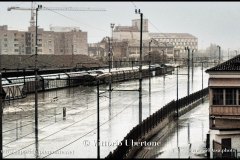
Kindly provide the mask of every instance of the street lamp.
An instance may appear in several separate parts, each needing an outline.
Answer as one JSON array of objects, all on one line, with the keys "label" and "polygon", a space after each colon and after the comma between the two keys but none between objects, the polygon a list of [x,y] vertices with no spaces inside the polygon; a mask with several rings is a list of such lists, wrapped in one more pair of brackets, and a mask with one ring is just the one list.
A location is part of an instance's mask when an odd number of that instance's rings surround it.
[{"label": "street lamp", "polygon": [[219,63],[217,64],[220,64],[221,58],[220,59],[221,53],[221,48],[218,44],[217,46],[219,50]]},{"label": "street lamp", "polygon": [[151,43],[154,41],[150,40],[149,43],[149,54],[148,58],[151,64]]},{"label": "street lamp", "polygon": [[38,58],[37,60],[38,56],[38,23],[37,25],[38,19],[38,12],[40,8],[41,10],[42,6],[43,5],[38,5],[38,7],[36,9],[36,22],[35,35],[36,33],[35,38],[35,137],[36,143],[35,141],[36,145],[36,158],[38,158],[38,77],[37,68]]},{"label": "street lamp", "polygon": [[1,55],[1,49],[0,52],[0,123],[1,127],[0,138],[1,136],[0,144],[1,158],[2,160],[3,158],[3,138],[2,134],[3,128],[2,121],[3,117],[2,119],[3,115],[3,106],[2,104],[3,100],[2,85],[2,77],[1,66],[2,68],[1,63],[2,58]]},{"label": "street lamp", "polygon": [[149,43],[149,57],[148,55],[149,59],[149,116],[151,113],[151,60],[150,56],[151,48],[151,43],[154,41],[150,40]]},{"label": "street lamp", "polygon": [[163,52],[162,55],[162,62],[164,65],[165,61],[163,60],[165,60],[164,56],[165,58],[165,50],[160,50]]},{"label": "street lamp", "polygon": [[[193,57],[194,48],[192,51],[192,83],[193,83],[194,70],[194,66]],[[192,84],[192,85],[193,85],[194,84]]]},{"label": "street lamp", "polygon": [[228,61],[229,59],[229,47],[228,49]]},{"label": "street lamp", "polygon": [[[108,51],[108,55],[109,61],[108,60],[109,64],[109,75],[111,71],[111,54],[110,41],[110,37],[106,37],[108,40],[108,47],[109,47]],[[112,81],[112,77],[110,74],[109,79],[109,99],[111,99],[111,92],[112,90],[111,85]]]},{"label": "street lamp", "polygon": [[111,23],[110,26],[112,30],[112,34],[111,41],[112,42],[111,49],[112,63],[112,69],[113,67],[113,29],[115,24],[113,23]]},{"label": "street lamp", "polygon": [[176,66],[177,70],[177,98],[176,105],[177,115],[177,119],[179,116],[179,107],[178,94],[178,70],[179,66]]},{"label": "street lamp", "polygon": [[188,82],[187,87],[187,91],[189,97],[189,79],[190,75],[189,77],[190,72],[189,74],[190,70],[190,63],[189,65],[190,59],[190,51],[189,47],[185,47],[185,50],[189,51],[188,52],[187,64],[188,66],[188,80],[187,84]]},{"label": "street lamp", "polygon": [[142,121],[142,25],[143,17],[143,13],[141,13],[140,9],[135,9],[135,13],[138,14],[140,14],[140,21],[141,19],[140,26],[140,55],[139,66],[140,64],[139,69],[139,123],[143,122]]}]

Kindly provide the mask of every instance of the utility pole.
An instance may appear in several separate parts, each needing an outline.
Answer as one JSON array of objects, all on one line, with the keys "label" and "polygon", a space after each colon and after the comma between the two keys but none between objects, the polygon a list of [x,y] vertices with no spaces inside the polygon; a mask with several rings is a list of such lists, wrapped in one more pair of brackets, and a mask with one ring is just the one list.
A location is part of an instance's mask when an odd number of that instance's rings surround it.
[{"label": "utility pole", "polygon": [[100,97],[99,90],[99,80],[97,80],[97,159],[100,159],[100,115],[99,114],[100,110],[99,107],[100,109],[99,104],[100,106],[99,97]]},{"label": "utility pole", "polygon": [[151,53],[150,55],[151,51],[151,45],[152,41],[153,40],[149,41],[149,57],[148,55],[149,59],[149,115],[151,115],[151,73],[152,75],[151,70],[151,55],[150,57]]},{"label": "utility pole", "polygon": [[[194,73],[194,68],[193,55],[194,50],[192,50],[192,85],[193,85],[193,81]],[[192,86],[192,87],[193,87],[193,86]]]},{"label": "utility pole", "polygon": [[165,50],[161,50],[162,52],[162,63],[165,64],[164,51]]},{"label": "utility pole", "polygon": [[36,18],[35,35],[35,130],[36,150],[35,155],[36,153],[36,158],[38,158],[38,76],[37,69],[38,71],[37,65],[38,61],[37,57],[38,59],[38,41],[37,43],[38,37],[38,12],[40,8],[41,10],[42,6],[43,5],[38,5],[38,7],[36,9]]},{"label": "utility pole", "polygon": [[136,10],[138,9],[135,9],[135,13],[138,14],[140,14],[140,53],[139,68],[139,125],[142,121],[142,27],[143,13],[141,13],[140,9]]},{"label": "utility pole", "polygon": [[149,61],[149,96],[150,98],[151,90],[151,55],[150,57],[151,53],[150,55],[151,49],[151,44],[152,40],[150,41],[149,42],[149,58],[150,56]]},{"label": "utility pole", "polygon": [[113,29],[115,24],[113,23],[110,24],[112,31],[111,44],[111,54],[112,58],[111,56],[112,60],[111,59],[112,62],[112,69],[113,67]]},{"label": "utility pole", "polygon": [[229,47],[228,49],[228,61],[229,59]]},{"label": "utility pole", "polygon": [[[201,62],[202,63],[202,90],[203,90],[203,62]],[[202,103],[203,103],[203,95],[202,95]],[[204,94],[202,93],[202,94]]]},{"label": "utility pole", "polygon": [[220,64],[221,58],[220,59],[221,55],[221,48],[218,44],[217,46],[219,50],[219,63],[217,64]]},{"label": "utility pole", "polygon": [[3,126],[2,122],[3,116],[3,106],[2,102],[3,104],[3,100],[2,85],[2,75],[1,66],[2,68],[1,63],[2,59],[1,54],[1,48],[0,50],[0,121],[1,125],[0,123],[1,127],[0,135],[1,139],[0,146],[1,155],[1,159],[3,159],[3,134],[2,136]]},{"label": "utility pole", "polygon": [[189,97],[190,92],[189,94],[189,84],[190,74],[189,76],[190,70],[190,51],[189,47],[185,47],[185,51],[186,49],[188,53],[187,63],[188,67],[188,79],[187,84],[188,82],[187,87],[187,91]]},{"label": "utility pole", "polygon": [[178,70],[179,66],[177,66],[177,99],[176,103],[177,107],[176,106],[177,110],[177,119],[179,116],[179,109],[178,96]]},{"label": "utility pole", "polygon": [[109,37],[105,37],[108,39],[108,47],[109,45],[108,55],[109,69],[109,76],[110,74],[109,79],[109,97],[111,100],[111,92],[112,90],[111,85],[112,81],[111,83],[112,79],[112,77],[110,73],[111,73],[111,53],[110,42],[110,38]]},{"label": "utility pole", "polygon": [[74,52],[74,47],[72,43],[72,67],[74,64],[73,65],[74,58],[73,60]]}]

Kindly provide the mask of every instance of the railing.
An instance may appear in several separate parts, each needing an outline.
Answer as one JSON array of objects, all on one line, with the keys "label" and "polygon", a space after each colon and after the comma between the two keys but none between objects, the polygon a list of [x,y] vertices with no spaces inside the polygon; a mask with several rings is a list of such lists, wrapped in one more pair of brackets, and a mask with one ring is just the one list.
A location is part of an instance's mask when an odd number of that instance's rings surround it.
[{"label": "railing", "polygon": [[114,151],[109,153],[109,155],[105,158],[110,159],[115,159],[117,158],[122,159],[126,157],[129,152],[132,148],[131,143],[131,141],[136,142],[148,133],[155,127],[162,122],[163,122],[163,120],[169,116],[173,116],[176,115],[177,108],[179,110],[202,98],[208,94],[208,87],[204,89],[196,92],[188,96],[186,96],[178,100],[178,103],[174,100],[164,106],[159,110],[154,113],[132,129],[124,138],[121,142],[121,145],[117,147]]}]

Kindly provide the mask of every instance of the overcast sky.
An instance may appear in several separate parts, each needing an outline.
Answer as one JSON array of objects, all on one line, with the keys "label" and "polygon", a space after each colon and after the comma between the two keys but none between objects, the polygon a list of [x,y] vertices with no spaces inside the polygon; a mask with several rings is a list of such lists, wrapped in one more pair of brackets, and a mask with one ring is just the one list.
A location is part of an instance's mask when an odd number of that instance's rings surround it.
[{"label": "overcast sky", "polygon": [[[40,11],[38,25],[48,31],[50,26],[75,26],[80,27],[81,30],[88,32],[88,42],[91,43],[100,41],[103,37],[111,35],[110,23],[114,23],[117,25],[131,25],[131,20],[134,19],[140,18],[140,14],[135,14],[135,7],[140,8],[145,18],[149,19],[149,32],[166,32],[170,33],[179,32],[192,34],[198,38],[199,45],[199,49],[207,47],[212,43],[219,45],[224,49],[230,48],[230,50],[239,49],[240,47],[240,2],[153,2],[123,2],[75,2],[77,1],[69,2],[41,2],[41,1],[36,4],[41,4],[46,7],[79,7],[102,8],[107,10],[105,11]],[[26,30],[29,25],[31,11],[16,11],[18,10],[7,11],[7,8],[11,6],[25,7],[30,8],[31,6],[31,2],[18,2],[0,2],[0,25],[8,25],[10,29]]]}]

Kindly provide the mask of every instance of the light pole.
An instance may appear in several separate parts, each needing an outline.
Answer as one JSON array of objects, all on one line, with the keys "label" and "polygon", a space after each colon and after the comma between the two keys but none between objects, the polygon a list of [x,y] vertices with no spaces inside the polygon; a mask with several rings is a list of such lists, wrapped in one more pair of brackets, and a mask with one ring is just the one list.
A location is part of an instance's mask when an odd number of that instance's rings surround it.
[{"label": "light pole", "polygon": [[179,66],[175,67],[177,68],[177,103],[176,101],[177,108],[176,106],[177,112],[177,119],[179,116],[179,109],[178,96],[178,70]]},{"label": "light pole", "polygon": [[151,63],[151,43],[154,41],[150,40],[149,43],[149,54],[148,58],[149,56],[149,60]]},{"label": "light pole", "polygon": [[[202,63],[202,90],[203,90],[203,64],[204,62],[202,61],[201,63]],[[202,103],[203,103],[203,95],[202,95]],[[203,94],[203,93],[202,93]]]},{"label": "light pole", "polygon": [[[109,62],[108,60],[109,64],[109,75],[111,72],[111,54],[110,41],[110,37],[106,37],[108,40],[108,47],[109,47],[108,52],[108,56]],[[111,83],[112,79],[112,77],[110,74],[109,79],[109,97],[111,100],[111,92],[112,90],[111,85],[112,81]]]},{"label": "light pole", "polygon": [[228,61],[229,59],[229,47],[228,49]]},{"label": "light pole", "polygon": [[99,116],[100,108],[99,110],[100,106],[99,107],[100,104],[100,100],[99,99],[100,95],[99,90],[99,80],[97,80],[97,159],[100,159],[100,114]]},{"label": "light pole", "polygon": [[36,34],[35,37],[35,130],[36,150],[35,155],[36,153],[36,158],[38,158],[38,76],[37,69],[38,71],[37,67],[38,59],[37,60],[38,56],[38,41],[37,43],[38,37],[38,23],[37,25],[38,19],[38,12],[40,8],[41,10],[42,6],[43,5],[38,5],[38,7],[36,9],[36,19],[35,34]]},{"label": "light pole", "polygon": [[218,44],[217,46],[219,50],[219,63],[217,64],[220,64],[221,58],[220,59],[221,55],[221,48]]},{"label": "light pole", "polygon": [[236,54],[237,57],[237,50],[235,50]]},{"label": "light pole", "polygon": [[138,14],[140,14],[140,53],[139,68],[139,123],[143,122],[142,121],[142,25],[143,13],[141,13],[140,9],[135,9],[135,13]]},{"label": "light pole", "polygon": [[166,51],[162,50],[161,49],[162,53],[162,62],[164,65],[164,60],[165,60],[164,56],[165,56],[164,52]]},{"label": "light pole", "polygon": [[190,77],[189,79],[190,75],[189,77],[190,67],[190,51],[189,47],[185,47],[185,51],[186,49],[188,53],[187,63],[188,67],[188,80],[187,84],[188,82],[187,87],[187,91],[189,97],[189,81]]},{"label": "light pole", "polygon": [[111,51],[112,61],[111,59],[112,63],[112,69],[113,67],[113,29],[115,24],[113,23],[111,23],[110,26],[112,30],[111,45],[112,43],[111,47]]},{"label": "light pole", "polygon": [[1,66],[2,68],[1,63],[2,58],[1,55],[1,47],[0,50],[0,121],[1,125],[0,123],[1,127],[0,136],[1,137],[0,146],[1,155],[1,159],[3,159],[3,137],[2,133],[3,129],[2,123],[3,113],[3,106],[2,104],[3,100],[2,85],[2,75]]},{"label": "light pole", "polygon": [[72,43],[72,67],[73,65],[73,61],[74,61],[73,57],[74,53],[74,47]]},{"label": "light pole", "polygon": [[[194,48],[192,51],[192,84],[193,85],[193,80],[194,74],[194,67],[193,56]],[[192,88],[193,88],[193,86],[192,85]]]},{"label": "light pole", "polygon": [[[151,115],[151,58],[149,58],[149,115]],[[151,54],[150,55],[151,49],[151,45],[152,41],[153,40],[149,41],[149,57],[152,57],[150,56]]]}]

